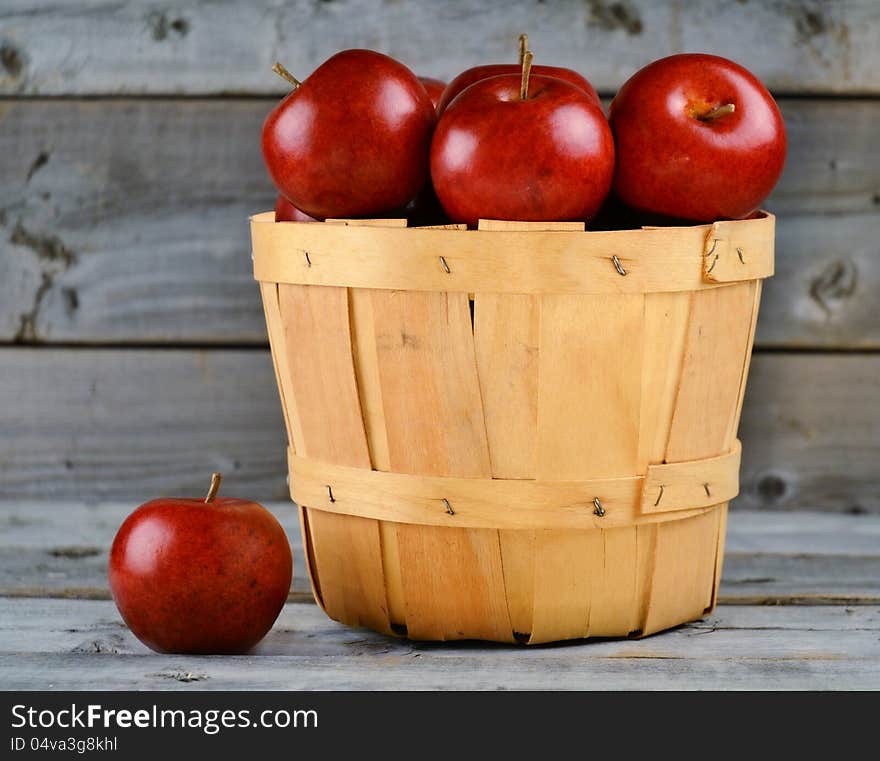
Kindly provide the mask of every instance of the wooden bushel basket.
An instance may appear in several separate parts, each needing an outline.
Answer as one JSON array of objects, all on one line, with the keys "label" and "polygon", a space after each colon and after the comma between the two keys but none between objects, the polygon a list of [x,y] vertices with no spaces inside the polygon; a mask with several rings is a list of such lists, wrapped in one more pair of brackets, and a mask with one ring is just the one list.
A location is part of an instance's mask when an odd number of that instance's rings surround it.
[{"label": "wooden bushel basket", "polygon": [[291,498],[300,506],[306,560],[316,601],[337,621],[421,640],[477,639],[534,643],[598,636],[641,636],[699,618],[713,609],[720,577],[728,501],[738,493],[740,448],[736,437],[763,279],[773,274],[774,217],[762,212],[752,219],[686,227],[585,233],[583,225],[481,221],[479,229],[406,227],[405,220],[332,220],[325,223],[275,223],[271,212],[251,218],[255,276],[260,284],[288,435]]}]

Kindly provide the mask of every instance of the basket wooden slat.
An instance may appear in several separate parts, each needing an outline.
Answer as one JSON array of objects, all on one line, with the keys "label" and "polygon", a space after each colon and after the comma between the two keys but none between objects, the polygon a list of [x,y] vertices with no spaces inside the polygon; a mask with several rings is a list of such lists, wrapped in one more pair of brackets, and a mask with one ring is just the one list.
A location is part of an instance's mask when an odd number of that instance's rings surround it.
[{"label": "basket wooden slat", "polygon": [[713,451],[723,451],[732,441],[733,421],[737,412],[755,305],[755,281],[750,281],[712,290],[692,293],[687,336],[685,341],[683,362],[665,460],[669,462],[691,460]]},{"label": "basket wooden slat", "polygon": [[[481,293],[474,299],[474,340],[493,478],[533,479],[537,472],[537,427],[538,349],[540,342],[539,299],[536,295]],[[498,542],[504,574],[506,604],[512,637],[527,638],[532,629],[535,582],[535,567],[538,539],[535,530],[498,529]]]},{"label": "basket wooden slat", "polygon": [[[373,308],[373,292],[368,289],[349,289],[350,325],[360,403],[366,430],[372,469],[385,472],[392,471],[382,398]],[[389,620],[402,626],[406,619],[405,602],[400,571],[400,556],[396,525],[385,521],[377,521]]]},{"label": "basket wooden slat", "polygon": [[[301,351],[308,361],[288,362],[291,398],[284,397],[286,404],[295,406],[303,439],[293,445],[305,456],[365,468],[371,467],[352,360],[347,288],[279,285],[279,304],[283,328],[282,345],[290,357]],[[380,540],[376,521],[350,516],[341,516],[318,510],[308,510],[308,523],[316,566],[312,569],[320,581],[322,602],[329,615],[390,633],[383,578]]]},{"label": "basket wooden slat", "polygon": [[[696,618],[713,606],[720,574],[729,487],[697,500],[693,496],[701,478],[714,479],[711,462],[734,448],[762,278],[772,273],[773,218],[767,215],[749,221],[674,229],[589,233],[551,225],[483,224],[481,231],[388,229],[382,220],[319,225],[273,224],[260,215],[253,222],[255,260],[293,455],[323,474],[320,463],[355,468],[350,482],[364,484],[364,508],[343,495],[335,506],[314,481],[302,514],[308,563],[316,596],[330,616],[342,621],[417,638],[543,642],[577,637],[643,635]],[[616,512],[595,516],[595,528],[507,528],[503,519],[487,529],[401,521],[400,513],[370,510],[371,470],[429,479],[476,479],[482,489],[491,479],[549,481],[646,477],[628,523]],[[675,481],[673,466],[653,467],[663,462],[687,464],[688,478]],[[656,490],[662,501],[654,506],[649,490]],[[326,471],[345,490],[347,481]]]},{"label": "basket wooden slat", "polygon": [[[465,293],[374,291],[372,295],[378,353],[377,360],[382,393],[391,469],[398,473],[471,477],[491,477],[489,453],[474,354],[469,302]],[[396,528],[409,634],[417,638],[444,639],[442,626],[490,640],[509,635],[510,625],[504,621],[505,608],[501,562],[495,531],[475,529],[448,529],[439,538],[431,528],[402,523]]]}]

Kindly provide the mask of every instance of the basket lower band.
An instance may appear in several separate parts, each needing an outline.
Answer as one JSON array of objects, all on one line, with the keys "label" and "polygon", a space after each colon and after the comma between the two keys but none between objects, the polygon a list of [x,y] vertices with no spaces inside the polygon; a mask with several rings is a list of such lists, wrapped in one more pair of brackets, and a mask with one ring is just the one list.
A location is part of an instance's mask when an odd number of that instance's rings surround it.
[{"label": "basket lower band", "polygon": [[581,529],[608,528],[688,517],[734,498],[739,490],[740,444],[737,440],[731,452],[715,458],[649,466],[645,476],[579,481],[553,481],[440,477],[376,471],[330,464],[298,456],[289,449],[290,497],[298,504],[323,511],[402,523],[469,528],[528,529]]}]

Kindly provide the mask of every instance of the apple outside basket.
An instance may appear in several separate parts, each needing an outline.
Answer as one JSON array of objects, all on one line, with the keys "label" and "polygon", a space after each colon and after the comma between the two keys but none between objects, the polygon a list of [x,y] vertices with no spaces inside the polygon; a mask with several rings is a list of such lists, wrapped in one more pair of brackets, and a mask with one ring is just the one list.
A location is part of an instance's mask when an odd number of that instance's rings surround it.
[{"label": "apple outside basket", "polygon": [[773,274],[775,218],[762,211],[752,219],[686,227],[586,233],[582,224],[481,221],[478,231],[455,226],[407,229],[405,220],[330,220],[324,223],[275,223],[271,211],[251,218],[255,276],[260,284],[288,436],[290,493],[300,510],[307,564],[316,601],[337,621],[421,640],[473,639],[533,643],[598,636],[642,636],[701,617],[714,608],[721,569],[728,503],[739,491],[740,444],[736,438],[763,280]]}]

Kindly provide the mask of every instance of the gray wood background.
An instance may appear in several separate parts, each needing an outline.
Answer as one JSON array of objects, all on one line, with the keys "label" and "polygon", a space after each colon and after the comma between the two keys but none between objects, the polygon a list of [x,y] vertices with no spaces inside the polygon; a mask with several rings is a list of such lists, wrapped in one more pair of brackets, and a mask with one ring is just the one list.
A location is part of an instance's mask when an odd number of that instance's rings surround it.
[{"label": "gray wood background", "polygon": [[296,514],[287,503],[266,503],[280,519],[294,547],[294,583],[286,605],[271,632],[250,654],[228,658],[151,654],[124,626],[110,600],[106,570],[108,551],[118,525],[131,508],[130,501],[99,503],[34,501],[0,502],[0,673],[4,689],[79,689],[95,683],[106,689],[216,690],[221,689],[524,689],[777,689],[880,689],[880,516],[796,511],[734,510],[728,523],[727,548],[717,610],[704,619],[643,640],[613,640],[523,648],[475,642],[431,643],[399,640],[333,623],[311,601]]},{"label": "gray wood background", "polygon": [[766,286],[742,428],[744,452],[742,508],[880,512],[880,146],[880,2],[873,0],[814,1],[602,0],[563,2],[303,0],[130,2],[5,0],[0,8],[0,499],[122,500],[135,504],[158,493],[201,492],[212,469],[224,470],[229,490],[267,500],[285,497],[284,435],[257,287],[251,278],[247,215],[270,207],[274,196],[259,155],[259,127],[285,85],[268,70],[277,57],[302,76],[339,48],[372,47],[398,57],[421,75],[448,77],[473,64],[514,58],[517,34],[526,30],[540,60],[581,70],[606,97],[639,67],[657,57],[683,50],[705,50],[732,57],[752,69],[777,95],[789,129],[790,153],[784,177],[766,206],[779,214],[777,276]]}]

